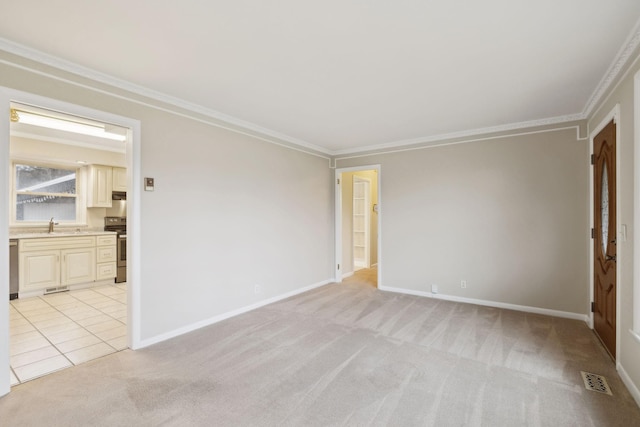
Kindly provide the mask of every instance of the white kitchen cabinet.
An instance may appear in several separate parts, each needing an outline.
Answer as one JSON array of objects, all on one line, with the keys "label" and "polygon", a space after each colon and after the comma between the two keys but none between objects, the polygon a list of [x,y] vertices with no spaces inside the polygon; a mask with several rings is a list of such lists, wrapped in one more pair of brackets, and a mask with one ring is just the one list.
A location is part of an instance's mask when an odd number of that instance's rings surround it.
[{"label": "white kitchen cabinet", "polygon": [[96,245],[97,255],[96,280],[114,279],[117,275],[117,258],[116,235],[109,235],[107,236],[98,236],[97,238]]},{"label": "white kitchen cabinet", "polygon": [[101,263],[97,265],[96,280],[101,280],[114,279],[117,275],[117,266],[115,262],[111,263]]},{"label": "white kitchen cabinet", "polygon": [[42,251],[24,252],[20,253],[20,259],[19,288],[20,292],[30,291],[51,288],[55,288],[60,286],[60,250],[48,250]]},{"label": "white kitchen cabinet", "polygon": [[109,166],[95,165],[90,165],[88,168],[88,176],[87,207],[112,207],[113,175],[113,168]]},{"label": "white kitchen cabinet", "polygon": [[90,282],[94,281],[96,276],[96,248],[80,248],[76,249],[66,249],[61,251],[61,286]]},{"label": "white kitchen cabinet", "polygon": [[116,262],[116,247],[114,244],[113,246],[97,247],[97,257],[96,259],[98,263],[105,262]]},{"label": "white kitchen cabinet", "polygon": [[79,248],[77,249],[51,250],[44,251],[24,252],[20,254],[20,263],[21,269],[19,279],[20,291],[28,291],[61,287],[81,283],[91,282],[95,280],[96,263],[95,258],[96,248]]},{"label": "white kitchen cabinet", "polygon": [[114,167],[112,171],[113,177],[113,183],[112,187],[113,191],[118,191],[127,192],[127,170],[124,168]]},{"label": "white kitchen cabinet", "polygon": [[41,293],[47,289],[65,287],[73,285],[87,285],[97,281],[112,279],[116,277],[117,273],[116,235],[110,235],[71,236],[19,239],[20,260],[19,293],[26,296]]}]

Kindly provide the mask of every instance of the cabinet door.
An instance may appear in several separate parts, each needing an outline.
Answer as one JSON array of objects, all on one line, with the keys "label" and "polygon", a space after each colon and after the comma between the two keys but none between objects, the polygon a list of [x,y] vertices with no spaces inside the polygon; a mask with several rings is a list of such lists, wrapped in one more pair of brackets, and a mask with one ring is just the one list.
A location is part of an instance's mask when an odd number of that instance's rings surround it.
[{"label": "cabinet door", "polygon": [[113,167],[113,191],[120,191],[127,192],[127,170],[124,168],[119,168]]},{"label": "cabinet door", "polygon": [[117,236],[115,235],[103,235],[101,236],[97,236],[96,239],[96,245],[99,246],[114,246],[115,248]]},{"label": "cabinet door", "polygon": [[116,245],[111,246],[97,247],[97,263],[110,262],[116,262]]},{"label": "cabinet door", "polygon": [[117,275],[117,267],[116,262],[109,262],[105,263],[101,263],[97,264],[96,280],[100,280],[111,279],[115,278]]},{"label": "cabinet door", "polygon": [[113,184],[112,175],[112,168],[107,166],[93,165],[89,167],[89,191],[87,203],[87,207],[112,207],[112,188]]},{"label": "cabinet door", "polygon": [[79,249],[67,249],[61,251],[61,282],[62,286],[95,281],[96,257],[96,252],[95,248],[81,248]]},{"label": "cabinet door", "polygon": [[43,289],[60,286],[60,251],[56,250],[40,251],[20,253],[20,265],[19,286],[20,292]]}]

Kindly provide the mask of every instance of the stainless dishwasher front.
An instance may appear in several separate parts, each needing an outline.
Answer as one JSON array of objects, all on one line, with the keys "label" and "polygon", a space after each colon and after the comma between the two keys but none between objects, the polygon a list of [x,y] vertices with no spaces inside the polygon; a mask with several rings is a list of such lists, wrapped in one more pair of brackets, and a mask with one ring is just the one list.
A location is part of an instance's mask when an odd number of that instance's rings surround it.
[{"label": "stainless dishwasher front", "polygon": [[9,241],[10,264],[9,268],[10,272],[9,293],[9,300],[18,299],[18,288],[19,284],[18,273],[18,240],[13,239]]}]

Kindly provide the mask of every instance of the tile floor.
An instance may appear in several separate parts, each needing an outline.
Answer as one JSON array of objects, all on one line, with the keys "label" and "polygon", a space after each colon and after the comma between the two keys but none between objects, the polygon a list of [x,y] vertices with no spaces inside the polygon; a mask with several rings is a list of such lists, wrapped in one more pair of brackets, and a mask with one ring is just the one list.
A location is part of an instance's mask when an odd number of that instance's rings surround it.
[{"label": "tile floor", "polygon": [[126,325],[127,321],[126,292],[126,283],[121,283],[10,301],[10,351],[11,385],[16,385],[61,369],[82,363],[127,348]]}]

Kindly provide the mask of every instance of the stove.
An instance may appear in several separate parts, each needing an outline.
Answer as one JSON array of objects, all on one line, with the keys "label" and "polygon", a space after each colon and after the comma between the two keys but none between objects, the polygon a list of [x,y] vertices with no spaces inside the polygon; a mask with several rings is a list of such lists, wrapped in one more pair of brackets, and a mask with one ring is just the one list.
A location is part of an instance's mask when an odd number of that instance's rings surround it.
[{"label": "stove", "polygon": [[105,225],[104,226],[104,231],[114,231],[118,233],[118,236],[122,234],[126,235],[126,217],[105,217],[104,220]]},{"label": "stove", "polygon": [[105,217],[104,221],[105,221],[104,231],[115,231],[117,234],[117,275],[115,279],[116,283],[126,282],[127,278],[126,267],[126,246],[127,248],[126,239],[127,238],[126,231],[126,217]]}]

